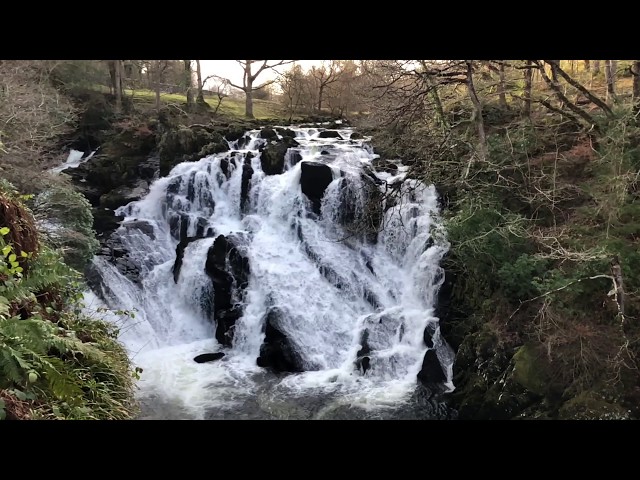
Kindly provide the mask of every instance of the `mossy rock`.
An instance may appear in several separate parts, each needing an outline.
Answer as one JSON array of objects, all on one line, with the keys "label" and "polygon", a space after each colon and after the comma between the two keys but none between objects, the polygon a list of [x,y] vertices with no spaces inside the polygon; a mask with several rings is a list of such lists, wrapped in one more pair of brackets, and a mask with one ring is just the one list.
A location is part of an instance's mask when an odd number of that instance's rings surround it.
[{"label": "mossy rock", "polygon": [[204,128],[191,128],[183,127],[176,130],[172,130],[165,133],[159,143],[160,176],[166,176],[174,166],[185,161],[195,161],[202,158],[201,153],[203,151],[213,153],[218,153],[229,149],[227,142],[219,132],[211,132]]},{"label": "mossy rock", "polygon": [[299,145],[296,141],[288,137],[284,137],[283,140],[273,144],[269,144],[261,151],[261,162],[262,168],[266,175],[272,175],[281,174],[284,169],[285,154],[289,148],[296,147]]},{"label": "mossy rock", "polygon": [[513,375],[513,380],[527,390],[539,395],[544,395],[548,389],[550,378],[547,362],[545,358],[537,347],[530,343],[528,343],[519,348],[513,357],[515,363]]},{"label": "mossy rock", "polygon": [[595,392],[585,392],[564,403],[559,410],[559,419],[574,420],[617,420],[628,419],[630,415],[627,409],[616,403],[611,402]]}]

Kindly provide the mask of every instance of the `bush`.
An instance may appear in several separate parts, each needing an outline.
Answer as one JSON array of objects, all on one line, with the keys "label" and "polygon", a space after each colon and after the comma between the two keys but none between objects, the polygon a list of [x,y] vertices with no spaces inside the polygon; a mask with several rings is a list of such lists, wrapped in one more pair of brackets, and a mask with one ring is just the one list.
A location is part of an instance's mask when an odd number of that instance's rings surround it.
[{"label": "bush", "polygon": [[[81,313],[82,288],[81,275],[63,262],[60,254],[45,245],[41,245],[37,256],[18,247],[14,241],[17,236],[11,233],[15,226],[10,221],[8,226],[0,227],[0,387],[0,418],[23,419],[32,418],[113,419],[129,418],[134,414],[133,391],[133,377],[125,350],[116,340],[117,332],[111,325],[88,318]],[[17,198],[4,198],[4,202],[11,205],[12,210],[28,212]],[[81,227],[87,221],[81,214],[76,220]]]}]

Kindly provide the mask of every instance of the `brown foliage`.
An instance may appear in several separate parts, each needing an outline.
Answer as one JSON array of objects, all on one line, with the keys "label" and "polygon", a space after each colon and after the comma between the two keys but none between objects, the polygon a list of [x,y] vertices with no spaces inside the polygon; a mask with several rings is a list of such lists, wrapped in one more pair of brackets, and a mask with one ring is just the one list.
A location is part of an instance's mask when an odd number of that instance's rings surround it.
[{"label": "brown foliage", "polygon": [[6,390],[0,390],[0,397],[4,402],[5,406],[6,418],[8,420],[27,420],[31,418],[31,410],[29,402],[20,400],[8,391]]},{"label": "brown foliage", "polygon": [[31,212],[16,200],[0,192],[0,228],[7,227],[11,230],[8,235],[4,237],[6,242],[12,244],[18,257],[18,261],[26,273],[28,265],[25,258],[20,256],[20,252],[32,253],[32,258],[36,257],[39,249],[39,239],[34,217]]}]

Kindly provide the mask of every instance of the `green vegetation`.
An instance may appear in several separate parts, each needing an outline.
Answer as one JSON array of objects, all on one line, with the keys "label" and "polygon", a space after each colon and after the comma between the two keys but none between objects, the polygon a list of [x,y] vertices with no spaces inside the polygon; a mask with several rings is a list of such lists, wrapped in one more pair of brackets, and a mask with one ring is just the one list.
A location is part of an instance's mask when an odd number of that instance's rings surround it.
[{"label": "green vegetation", "polygon": [[[444,266],[454,280],[450,310],[443,319],[443,335],[458,351],[453,375],[457,389],[450,398],[462,418],[581,418],[635,418],[640,414],[634,389],[640,379],[637,357],[640,352],[640,270],[640,213],[638,173],[640,166],[640,128],[630,100],[631,83],[625,78],[617,80],[617,100],[609,102],[613,111],[587,109],[595,124],[586,126],[565,103],[549,103],[554,92],[542,81],[534,82],[531,117],[522,116],[519,77],[522,71],[508,68],[505,86],[513,94],[505,104],[490,93],[496,90],[496,75],[484,72],[473,76],[481,104],[487,155],[482,159],[476,125],[466,121],[473,107],[469,99],[445,84],[438,89],[443,112],[453,126],[443,128],[435,113],[419,115],[414,111],[398,116],[373,135],[384,158],[415,158],[411,173],[435,185],[448,201],[445,228],[451,247]],[[606,92],[602,74],[594,78],[592,92]],[[570,102],[576,98],[574,87],[562,85]],[[589,73],[579,72],[573,76],[589,86]],[[537,98],[557,109],[549,111]],[[392,111],[381,104],[379,114]]]},{"label": "green vegetation", "polygon": [[[244,118],[245,108],[245,100],[231,97],[225,97],[222,101],[218,110],[218,115],[240,118]],[[264,119],[277,118],[280,116],[279,105],[275,102],[267,100],[254,99],[254,115],[256,119]],[[129,90],[125,89],[124,94],[140,105],[151,104],[155,103],[155,92],[148,90]],[[174,104],[184,109],[187,100],[185,95],[179,94],[173,94],[162,93],[159,98],[164,105]],[[217,107],[218,101],[217,97],[208,97],[204,97],[206,103],[213,108]]]},{"label": "green vegetation", "polygon": [[[60,254],[39,239],[33,216],[23,202],[28,198],[18,196],[4,183],[0,192],[0,328],[0,418],[17,419],[39,418],[48,419],[129,419],[135,411],[133,400],[133,379],[136,372],[132,372],[126,352],[116,339],[118,332],[111,324],[85,317],[81,312],[82,290],[81,275],[63,262]],[[79,221],[86,223],[86,218]]]}]

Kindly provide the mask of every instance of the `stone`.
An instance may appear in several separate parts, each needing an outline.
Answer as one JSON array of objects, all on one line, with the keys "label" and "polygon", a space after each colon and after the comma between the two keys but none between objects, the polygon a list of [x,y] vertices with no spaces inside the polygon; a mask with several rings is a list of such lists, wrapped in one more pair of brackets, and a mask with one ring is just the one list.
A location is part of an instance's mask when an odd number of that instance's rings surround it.
[{"label": "stone", "polygon": [[199,356],[194,357],[194,361],[197,363],[204,363],[213,361],[218,360],[224,357],[226,353],[220,352],[216,352],[214,353],[208,353],[197,355]]},{"label": "stone", "polygon": [[312,209],[315,214],[320,215],[321,211],[321,201],[328,186],[333,180],[333,173],[331,168],[327,165],[319,162],[303,161],[301,164],[301,173],[300,182],[302,191],[312,203]]}]

